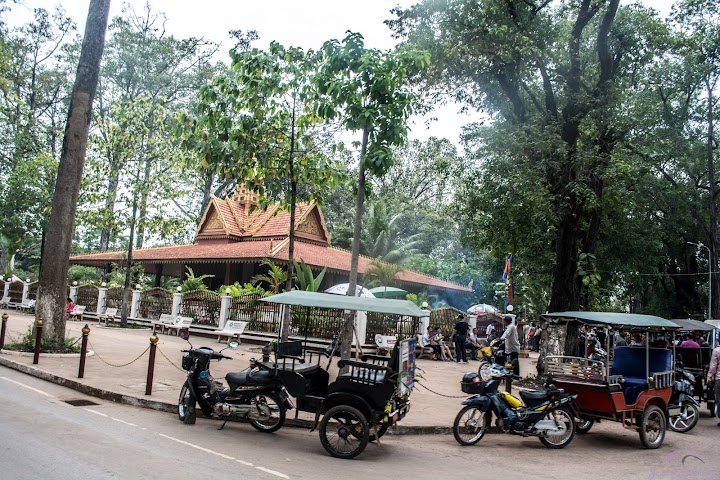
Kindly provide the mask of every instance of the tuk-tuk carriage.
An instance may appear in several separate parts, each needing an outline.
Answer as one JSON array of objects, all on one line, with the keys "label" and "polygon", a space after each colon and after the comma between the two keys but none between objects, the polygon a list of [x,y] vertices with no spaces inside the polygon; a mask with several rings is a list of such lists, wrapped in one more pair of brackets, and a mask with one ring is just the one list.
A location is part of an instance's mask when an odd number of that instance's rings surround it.
[{"label": "tuk-tuk carriage", "polygon": [[605,312],[560,312],[543,315],[552,323],[579,322],[589,328],[606,329],[606,348],[610,353],[612,340],[611,329],[644,334],[644,346],[620,346],[613,349],[612,361],[600,361],[574,356],[547,356],[545,360],[545,371],[548,383],[577,394],[575,401],[579,417],[577,433],[587,433],[595,421],[606,420],[620,422],[624,428],[638,431],[642,444],[647,448],[658,448],[662,445],[667,427],[669,415],[678,413],[668,411],[668,404],[673,390],[674,370],[672,351],[667,348],[650,348],[649,336],[651,332],[662,333],[679,329],[678,325],[671,321],[656,316]]},{"label": "tuk-tuk carriage", "polygon": [[[707,402],[707,407],[709,412],[714,412],[714,392],[710,390],[707,381],[707,374],[712,353],[712,346],[696,348],[692,347],[678,347],[675,348],[676,362],[680,364],[695,377],[694,392],[694,396],[701,402]],[[701,321],[689,319],[672,319],[672,321],[681,327],[678,331],[679,335],[685,332],[701,332],[708,337],[709,344],[712,345],[716,335],[717,326]]]},{"label": "tuk-tuk carriage", "polygon": [[[296,410],[316,414],[312,430],[319,428],[321,444],[330,455],[348,460],[360,454],[370,441],[376,441],[385,434],[388,428],[402,419],[410,409],[410,395],[414,385],[415,365],[414,352],[418,318],[427,314],[411,302],[402,300],[351,297],[304,291],[292,291],[266,297],[262,301],[307,309],[295,308],[301,318],[305,314],[305,344],[301,341],[278,342],[276,349],[275,361],[263,366],[274,373],[297,403]],[[389,356],[366,354],[357,359],[339,360],[338,368],[348,368],[330,383],[328,371],[320,365],[321,356],[307,349],[307,326],[311,308],[374,312],[414,318],[413,331],[408,338],[397,341]]]}]

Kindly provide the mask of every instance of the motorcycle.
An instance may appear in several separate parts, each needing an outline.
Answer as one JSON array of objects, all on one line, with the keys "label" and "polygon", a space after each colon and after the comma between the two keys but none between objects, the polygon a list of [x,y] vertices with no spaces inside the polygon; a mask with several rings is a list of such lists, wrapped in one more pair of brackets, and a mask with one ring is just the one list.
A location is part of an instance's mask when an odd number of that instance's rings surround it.
[{"label": "motorcycle", "polygon": [[226,348],[218,352],[209,347],[191,348],[183,351],[182,368],[187,371],[187,379],[182,386],[178,402],[178,418],[186,424],[194,424],[196,419],[196,404],[199,405],[204,416],[224,419],[221,430],[229,420],[247,419],[256,430],[269,433],[276,431],[284,424],[287,410],[293,408],[286,390],[272,370],[262,369],[255,359],[250,359],[250,368],[242,372],[230,372],[225,376],[228,386],[214,379],[210,373],[209,366],[211,360],[233,359],[221,353],[227,348],[237,348],[239,342],[231,341]]},{"label": "motorcycle", "polygon": [[546,447],[557,449],[567,446],[574,438],[576,413],[572,403],[576,395],[567,393],[563,390],[554,388],[520,391],[520,400],[508,392],[498,390],[502,380],[509,378],[520,378],[501,365],[495,364],[487,368],[488,380],[484,380],[477,374],[470,372],[464,375],[461,384],[462,391],[474,395],[462,402],[464,406],[456,416],[453,426],[453,433],[457,442],[465,446],[474,445],[482,439],[490,425],[492,414],[496,416],[496,426],[504,433],[519,435],[524,437],[537,436]]},{"label": "motorcycle", "polygon": [[672,393],[668,404],[669,418],[669,426],[674,432],[685,433],[693,429],[699,421],[699,409],[700,405],[693,395],[695,382],[695,376],[678,365],[676,372]]}]

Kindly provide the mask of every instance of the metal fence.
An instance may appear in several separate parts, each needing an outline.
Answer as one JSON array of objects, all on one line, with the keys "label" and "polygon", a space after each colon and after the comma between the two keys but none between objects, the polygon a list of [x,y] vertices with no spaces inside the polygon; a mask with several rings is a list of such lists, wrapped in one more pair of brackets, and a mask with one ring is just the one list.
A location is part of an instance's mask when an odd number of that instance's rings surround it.
[{"label": "metal fence", "polygon": [[138,314],[140,318],[150,319],[155,320],[159,319],[161,314],[172,314],[173,292],[157,287],[142,292],[140,302],[139,310]]},{"label": "metal fence", "polygon": [[452,335],[454,330],[454,326],[457,321],[457,315],[466,313],[452,307],[443,307],[438,309],[437,309],[430,312],[430,326],[434,327],[438,326],[440,331],[446,338],[450,338]]},{"label": "metal fence", "polygon": [[281,321],[280,312],[280,306],[276,304],[272,304],[260,301],[261,294],[249,294],[235,297],[232,298],[230,308],[228,320],[239,320],[248,322],[246,329],[249,331],[271,333],[278,333]]},{"label": "metal fence", "polygon": [[28,297],[28,299],[33,300],[37,300],[37,296],[38,286],[39,286],[38,282],[33,282],[29,284]]},{"label": "metal fence", "polygon": [[121,287],[112,287],[107,290],[106,294],[105,305],[108,308],[116,308],[120,310],[122,306],[123,300],[124,289]]},{"label": "metal fence", "polygon": [[18,304],[22,303],[22,294],[24,287],[24,283],[20,281],[15,281],[10,284],[9,291],[10,302],[13,303],[18,303]]},{"label": "metal fence", "polygon": [[193,317],[195,324],[219,327],[219,317],[221,301],[221,297],[217,293],[207,290],[196,290],[182,294],[181,315],[186,316]]},{"label": "metal fence", "polygon": [[398,340],[409,338],[414,338],[418,332],[419,326],[419,319],[414,317],[367,312],[367,322],[365,343],[374,343],[376,334],[396,336]]},{"label": "metal fence", "polygon": [[91,285],[83,285],[78,288],[77,292],[76,305],[84,305],[86,308],[86,312],[95,312],[97,309],[98,292],[99,290],[97,286]]},{"label": "metal fence", "polygon": [[291,329],[290,334],[295,336],[315,338],[330,339],[340,334],[345,320],[345,315],[343,310],[313,308],[309,307],[291,307]]}]

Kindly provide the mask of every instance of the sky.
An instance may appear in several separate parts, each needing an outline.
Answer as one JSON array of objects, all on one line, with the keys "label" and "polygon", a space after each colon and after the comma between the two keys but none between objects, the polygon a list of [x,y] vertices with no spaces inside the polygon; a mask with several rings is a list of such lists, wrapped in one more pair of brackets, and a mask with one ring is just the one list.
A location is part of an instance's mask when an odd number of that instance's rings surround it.
[{"label": "sky", "polygon": [[[318,49],[327,39],[342,39],[348,30],[359,32],[365,37],[366,46],[383,50],[392,49],[396,43],[383,21],[393,17],[389,11],[396,6],[407,7],[413,4],[414,0],[224,0],[149,0],[155,12],[165,12],[168,19],[166,25],[168,33],[183,38],[192,36],[202,37],[222,44],[220,59],[228,63],[227,50],[233,45],[227,33],[230,30],[256,30],[261,39],[252,45],[264,49],[273,39],[286,46]],[[430,136],[445,137],[458,145],[462,126],[480,118],[477,113],[471,115],[458,113],[459,105],[452,104],[437,109],[430,116],[438,118],[427,127],[426,122],[427,118],[412,117],[410,138],[425,140]],[[76,21],[80,33],[83,29],[90,0],[21,0],[21,4],[13,8],[13,22],[21,23],[31,17],[33,8],[41,7],[51,10],[60,3],[68,15]],[[123,5],[132,5],[136,12],[141,12],[146,0],[111,0],[110,18],[122,14]],[[665,15],[669,12],[672,0],[642,0],[646,4],[652,6]]]}]

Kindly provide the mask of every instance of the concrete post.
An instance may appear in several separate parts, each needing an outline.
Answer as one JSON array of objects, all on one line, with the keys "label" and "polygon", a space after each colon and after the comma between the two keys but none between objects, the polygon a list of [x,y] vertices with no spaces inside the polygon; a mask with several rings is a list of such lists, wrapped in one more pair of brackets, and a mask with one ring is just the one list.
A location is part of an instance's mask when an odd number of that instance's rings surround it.
[{"label": "concrete post", "polygon": [[77,303],[77,299],[78,287],[75,285],[74,285],[70,287],[70,291],[69,295],[73,303]]},{"label": "concrete post", "polygon": [[142,290],[136,289],[132,291],[132,296],[130,314],[130,318],[139,318],[140,305]]},{"label": "concrete post", "polygon": [[221,296],[221,302],[219,316],[219,329],[223,329],[226,323],[229,318],[232,299],[232,296]]},{"label": "concrete post", "polygon": [[364,345],[365,341],[367,329],[367,312],[357,311],[356,313],[355,326],[355,330],[357,333],[357,338],[353,337],[353,345]]},{"label": "concrete post", "polygon": [[21,303],[26,304],[28,300],[29,294],[29,282],[23,282],[23,286],[22,297]]},{"label": "concrete post", "polygon": [[173,296],[173,300],[171,316],[176,317],[180,315],[182,300],[183,294],[181,293],[175,293]]},{"label": "concrete post", "polygon": [[469,315],[468,317],[469,331],[472,331],[472,329],[477,327],[477,319],[478,319],[477,315]]},{"label": "concrete post", "polygon": [[8,297],[9,297],[9,295],[10,281],[6,281],[4,285],[4,287],[3,298]]},{"label": "concrete post", "polygon": [[98,290],[98,294],[96,312],[97,314],[101,314],[105,312],[107,292],[107,288],[101,286]]},{"label": "concrete post", "polygon": [[419,334],[424,335],[427,331],[427,329],[430,325],[430,312],[429,310],[425,310],[426,314],[427,315],[420,318],[420,324],[419,326],[420,330]]}]

